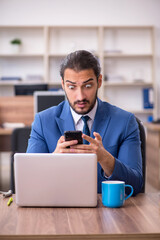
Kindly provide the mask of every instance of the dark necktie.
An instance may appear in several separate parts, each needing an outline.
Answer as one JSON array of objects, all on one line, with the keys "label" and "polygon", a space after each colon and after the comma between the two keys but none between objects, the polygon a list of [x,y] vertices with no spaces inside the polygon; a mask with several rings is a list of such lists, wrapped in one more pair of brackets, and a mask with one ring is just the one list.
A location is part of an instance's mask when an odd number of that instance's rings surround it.
[{"label": "dark necktie", "polygon": [[[86,135],[90,136],[90,132],[87,122],[90,118],[90,117],[86,115],[87,116],[83,116],[81,117],[84,123],[83,129],[83,133]],[[89,144],[89,142],[87,140],[83,139],[83,144]]]}]

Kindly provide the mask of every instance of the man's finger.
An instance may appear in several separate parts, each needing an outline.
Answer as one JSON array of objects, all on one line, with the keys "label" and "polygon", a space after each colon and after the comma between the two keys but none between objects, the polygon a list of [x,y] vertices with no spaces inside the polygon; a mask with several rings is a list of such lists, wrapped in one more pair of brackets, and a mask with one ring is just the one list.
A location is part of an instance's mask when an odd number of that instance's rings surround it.
[{"label": "man's finger", "polygon": [[61,136],[58,141],[59,143],[63,143],[65,141],[64,136]]},{"label": "man's finger", "polygon": [[102,140],[102,139],[99,133],[95,132],[93,134],[97,140],[103,141]]},{"label": "man's finger", "polygon": [[90,150],[91,148],[91,146],[86,144],[78,144],[70,147],[74,149],[79,149]]},{"label": "man's finger", "polygon": [[78,142],[78,140],[72,140],[70,141],[64,141],[63,143],[63,147],[68,147],[74,145],[76,145]]},{"label": "man's finger", "polygon": [[83,134],[82,133],[82,138],[83,138],[89,142],[91,143],[95,143],[95,140],[91,137],[87,135]]},{"label": "man's finger", "polygon": [[90,150],[88,149],[80,149],[74,148],[70,148],[70,153],[94,153],[94,152],[91,148]]}]

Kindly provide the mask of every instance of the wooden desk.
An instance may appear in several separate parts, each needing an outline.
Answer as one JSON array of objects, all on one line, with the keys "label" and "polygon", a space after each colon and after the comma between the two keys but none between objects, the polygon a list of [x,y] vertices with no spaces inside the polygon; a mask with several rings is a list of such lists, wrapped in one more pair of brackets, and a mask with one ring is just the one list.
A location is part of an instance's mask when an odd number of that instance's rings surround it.
[{"label": "wooden desk", "polygon": [[146,157],[146,166],[147,164],[146,172],[147,182],[157,189],[160,190],[160,124],[155,124],[147,123],[149,124],[145,124],[145,125],[147,129],[147,138]]},{"label": "wooden desk", "polygon": [[[33,96],[16,96],[12,97],[0,97],[0,125],[4,123],[4,122],[15,123],[19,123],[17,122],[23,123],[27,126],[28,125],[29,127],[32,123],[34,118],[34,111]],[[3,151],[11,151],[11,135],[13,130],[9,129],[4,129],[0,128],[0,152]]]},{"label": "wooden desk", "polygon": [[92,240],[99,239],[112,239],[116,240],[121,239],[144,239],[160,239],[160,191],[159,193],[145,194],[139,194],[138,196],[129,198],[125,203],[124,207],[120,208],[114,208],[112,209],[103,207],[101,201],[101,195],[98,196],[98,208],[25,208],[17,207],[14,201],[8,208],[7,203],[8,199],[0,199],[0,239],[26,239],[24,240],[33,239],[55,239],[59,240],[70,239],[82,240],[88,239]]}]

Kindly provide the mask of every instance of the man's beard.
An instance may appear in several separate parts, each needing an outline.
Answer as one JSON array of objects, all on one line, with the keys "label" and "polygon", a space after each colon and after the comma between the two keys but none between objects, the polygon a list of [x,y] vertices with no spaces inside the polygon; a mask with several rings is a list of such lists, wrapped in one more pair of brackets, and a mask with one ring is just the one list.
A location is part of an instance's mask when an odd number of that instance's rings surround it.
[{"label": "man's beard", "polygon": [[71,103],[68,98],[67,94],[65,93],[70,106],[74,111],[78,114],[84,115],[90,112],[93,108],[95,104],[97,97],[98,91],[97,89],[94,100],[93,101],[89,107],[88,110],[81,111],[77,111],[75,107],[76,104],[79,103],[86,103],[86,102],[90,104],[90,101],[86,99],[80,100],[82,101],[78,100],[73,103],[75,104],[71,104]]}]

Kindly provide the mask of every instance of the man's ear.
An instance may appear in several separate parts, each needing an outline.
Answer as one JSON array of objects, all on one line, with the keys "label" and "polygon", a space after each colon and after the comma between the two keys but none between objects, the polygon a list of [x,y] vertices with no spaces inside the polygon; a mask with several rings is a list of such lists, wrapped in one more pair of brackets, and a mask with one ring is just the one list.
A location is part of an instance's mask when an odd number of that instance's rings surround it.
[{"label": "man's ear", "polygon": [[98,78],[98,88],[100,88],[102,84],[102,74],[100,74]]},{"label": "man's ear", "polygon": [[64,81],[61,77],[61,84],[64,91]]}]

